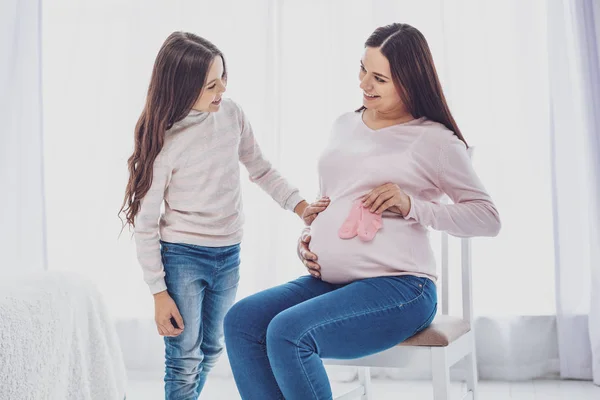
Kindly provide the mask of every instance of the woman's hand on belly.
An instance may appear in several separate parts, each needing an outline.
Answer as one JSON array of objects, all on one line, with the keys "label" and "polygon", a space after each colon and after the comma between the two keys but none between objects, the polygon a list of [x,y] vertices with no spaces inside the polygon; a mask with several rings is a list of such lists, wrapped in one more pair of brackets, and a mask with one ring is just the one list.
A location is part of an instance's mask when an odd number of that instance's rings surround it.
[{"label": "woman's hand on belly", "polygon": [[409,214],[411,206],[410,198],[398,185],[391,183],[387,183],[374,189],[362,198],[364,207],[377,214],[380,214],[387,210],[404,216]]},{"label": "woman's hand on belly", "polygon": [[298,241],[297,250],[298,256],[308,270],[311,275],[316,278],[320,278],[320,265],[316,262],[318,258],[316,254],[312,253],[309,249],[309,244],[311,239],[310,232],[310,228],[306,227],[302,232],[302,234]]}]

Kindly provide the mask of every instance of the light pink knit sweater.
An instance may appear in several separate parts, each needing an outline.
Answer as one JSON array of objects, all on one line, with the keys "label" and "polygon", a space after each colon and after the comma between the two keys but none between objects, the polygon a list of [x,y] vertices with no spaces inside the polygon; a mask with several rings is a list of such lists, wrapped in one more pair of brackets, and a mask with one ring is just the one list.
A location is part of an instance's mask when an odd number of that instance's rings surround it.
[{"label": "light pink knit sweater", "polygon": [[[259,185],[284,209],[293,210],[303,200],[297,189],[290,185],[271,165],[263,156],[248,120],[240,107],[232,100],[224,98],[219,111],[211,113],[192,112],[185,118],[173,126],[166,134],[164,146],[154,164],[152,186],[142,200],[140,212],[136,217],[134,233],[138,260],[142,267],[145,280],[153,294],[165,290],[164,270],[161,258],[159,240],[211,247],[227,246],[240,243],[243,233],[242,228],[244,221],[240,183],[240,161],[247,168],[251,180]],[[164,212],[161,216],[161,205],[164,200]]]},{"label": "light pink knit sweater", "polygon": [[[429,239],[429,228],[446,231],[453,235],[463,237],[497,235],[501,226],[498,212],[473,168],[464,143],[443,125],[423,118],[377,130],[367,128],[360,113],[351,112],[343,115],[334,123],[329,144],[320,158],[318,166],[321,195],[332,198],[329,207],[316,218],[311,227],[312,237],[310,248],[318,257],[322,280],[333,283],[346,283],[354,280],[371,277],[410,274],[436,279],[436,265]],[[352,202],[375,188],[389,182],[396,184],[411,197],[412,208],[406,217],[386,211],[383,215],[383,227],[371,242],[363,242],[357,237],[348,241],[338,237],[338,230],[348,215]],[[445,192],[455,204],[444,205],[438,202]]]}]

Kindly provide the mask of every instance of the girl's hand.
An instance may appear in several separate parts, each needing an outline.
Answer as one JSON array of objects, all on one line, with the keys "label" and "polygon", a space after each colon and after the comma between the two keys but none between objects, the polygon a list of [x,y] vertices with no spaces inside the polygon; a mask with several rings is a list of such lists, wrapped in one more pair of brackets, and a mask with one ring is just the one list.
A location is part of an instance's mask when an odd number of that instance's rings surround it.
[{"label": "girl's hand", "polygon": [[302,218],[306,226],[310,226],[314,220],[315,220],[319,213],[323,212],[327,208],[330,203],[330,199],[327,197],[322,197],[322,198],[311,204],[306,207],[303,213]]},{"label": "girl's hand", "polygon": [[181,334],[184,328],[183,320],[175,303],[166,290],[165,291],[154,294],[155,306],[155,321],[157,326],[158,332],[161,336],[175,337]]},{"label": "girl's hand", "polygon": [[298,241],[297,252],[298,256],[308,270],[311,275],[316,278],[320,278],[320,266],[316,261],[318,257],[313,253],[309,249],[309,244],[311,239],[310,232],[310,228],[306,227],[303,231],[301,236]]},{"label": "girl's hand", "polygon": [[380,214],[386,210],[405,216],[410,212],[411,204],[409,196],[400,189],[398,185],[390,183],[388,183],[374,189],[362,198],[364,207],[369,208],[372,213]]}]

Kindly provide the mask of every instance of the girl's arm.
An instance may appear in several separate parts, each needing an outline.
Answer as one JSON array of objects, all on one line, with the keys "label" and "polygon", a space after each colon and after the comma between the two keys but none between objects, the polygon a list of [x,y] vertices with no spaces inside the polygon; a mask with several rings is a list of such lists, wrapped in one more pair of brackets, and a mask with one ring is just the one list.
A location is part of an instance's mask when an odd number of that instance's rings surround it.
[{"label": "girl's arm", "polygon": [[301,217],[307,204],[300,194],[298,189],[291,185],[271,164],[263,155],[253,133],[252,127],[244,113],[240,107],[239,115],[241,126],[241,140],[239,148],[239,159],[244,165],[249,173],[251,181],[257,184],[267,193],[283,208],[295,212]]},{"label": "girl's arm", "polygon": [[136,244],[137,256],[139,262],[143,270],[144,280],[148,285],[152,294],[155,294],[167,290],[164,278],[165,274],[160,251],[159,222],[161,207],[164,198],[164,194],[170,181],[172,170],[165,153],[160,153],[154,162],[152,183],[150,189],[141,201],[140,209],[135,219],[134,235]]}]

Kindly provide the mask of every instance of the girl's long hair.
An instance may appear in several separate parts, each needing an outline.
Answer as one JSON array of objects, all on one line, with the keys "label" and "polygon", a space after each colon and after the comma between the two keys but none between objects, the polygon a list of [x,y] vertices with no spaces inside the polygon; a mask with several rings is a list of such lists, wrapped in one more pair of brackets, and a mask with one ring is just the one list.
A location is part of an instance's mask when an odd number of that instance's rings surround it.
[{"label": "girl's long hair", "polygon": [[140,209],[141,201],[150,189],[153,178],[153,165],[164,144],[165,134],[174,124],[188,115],[201,93],[211,64],[216,57],[222,57],[225,72],[225,60],[220,50],[209,41],[190,33],[182,32],[174,32],[165,41],[160,49],[155,61],[145,105],[135,127],[134,136],[134,151],[128,160],[129,178],[119,215],[124,214],[124,227],[128,224],[135,227],[135,218]]}]

